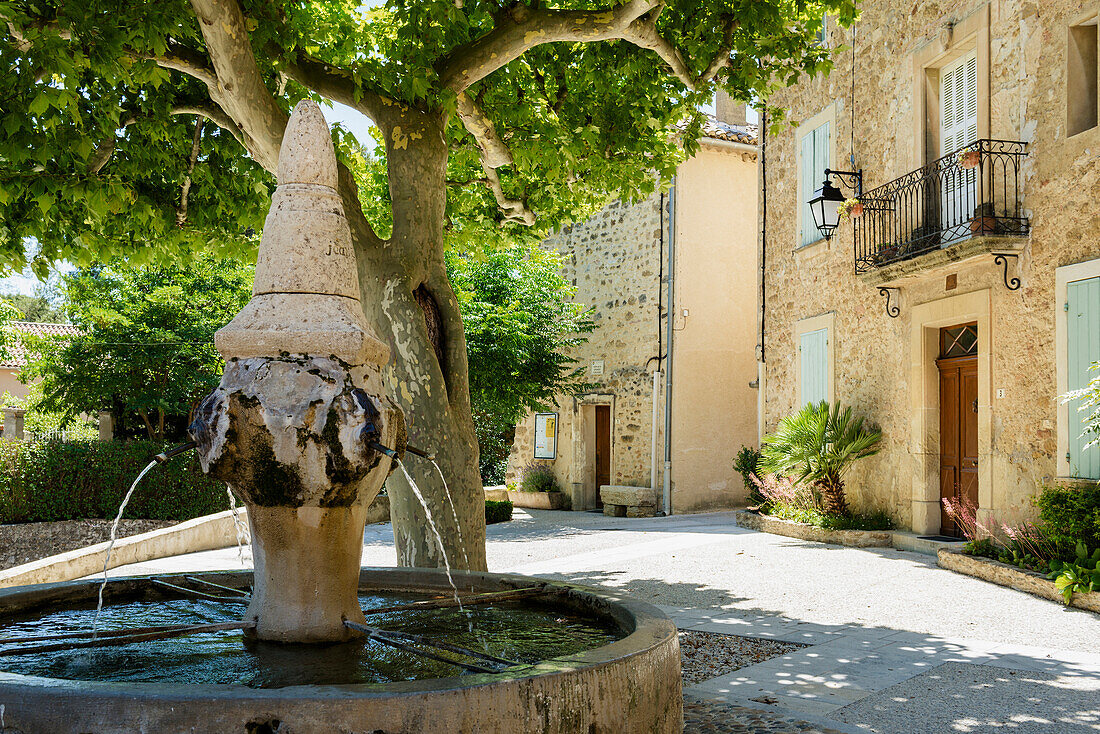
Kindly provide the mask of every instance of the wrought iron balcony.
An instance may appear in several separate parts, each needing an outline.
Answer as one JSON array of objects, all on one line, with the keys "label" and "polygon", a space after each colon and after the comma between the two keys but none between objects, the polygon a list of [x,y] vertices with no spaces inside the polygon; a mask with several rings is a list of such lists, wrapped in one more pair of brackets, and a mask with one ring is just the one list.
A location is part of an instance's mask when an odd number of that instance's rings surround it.
[{"label": "wrought iron balcony", "polygon": [[856,273],[867,273],[887,265],[914,258],[977,238],[1027,237],[1030,224],[1021,207],[1021,165],[1027,154],[1025,142],[981,139],[861,196],[862,212],[853,211],[855,263]]}]

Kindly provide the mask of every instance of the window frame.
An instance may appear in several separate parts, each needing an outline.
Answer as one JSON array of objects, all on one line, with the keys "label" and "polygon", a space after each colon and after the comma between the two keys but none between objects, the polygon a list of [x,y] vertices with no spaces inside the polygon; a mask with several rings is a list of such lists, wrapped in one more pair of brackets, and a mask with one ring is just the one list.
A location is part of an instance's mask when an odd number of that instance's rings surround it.
[{"label": "window frame", "polygon": [[[1065,306],[1068,302],[1068,287],[1070,283],[1096,278],[1100,278],[1100,257],[1056,268],[1055,308],[1056,320],[1055,348],[1056,356],[1056,397],[1066,394],[1069,388],[1068,316]],[[1069,405],[1057,399],[1057,474],[1059,478],[1069,480],[1096,481],[1076,477],[1067,455],[1069,451]]]},{"label": "window frame", "polygon": [[[833,143],[836,136],[836,103],[835,101],[814,115],[802,121],[795,130],[793,138],[795,169],[797,176],[794,239],[792,249],[796,251],[816,248],[820,246],[828,247],[830,241],[817,234],[813,239],[804,241],[803,232],[803,212],[808,200],[802,198],[805,188],[802,160],[802,141],[805,136],[824,125],[829,124],[829,148],[827,160],[829,168],[836,168],[836,147]],[[810,191],[811,192],[821,185],[821,181],[816,181]]]},{"label": "window frame", "polygon": [[793,334],[797,388],[798,410],[806,404],[803,398],[802,383],[801,345],[803,335],[822,330],[826,331],[826,399],[832,405],[835,401],[835,388],[836,376],[835,369],[836,355],[838,343],[835,325],[835,312],[830,311],[826,313],[796,321],[794,325]]}]

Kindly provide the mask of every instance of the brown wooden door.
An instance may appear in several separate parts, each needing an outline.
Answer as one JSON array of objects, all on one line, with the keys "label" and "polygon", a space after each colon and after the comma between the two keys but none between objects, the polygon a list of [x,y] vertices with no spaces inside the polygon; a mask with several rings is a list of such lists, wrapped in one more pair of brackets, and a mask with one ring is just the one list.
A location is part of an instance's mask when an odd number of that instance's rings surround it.
[{"label": "brown wooden door", "polygon": [[978,505],[978,450],[977,429],[978,401],[977,358],[972,356],[937,360],[940,377],[940,462],[941,484],[941,533],[950,536],[961,537],[963,531],[947,513],[942,504],[943,497],[964,502],[975,509]]},{"label": "brown wooden door", "polygon": [[595,410],[595,431],[596,435],[595,462],[597,497],[601,486],[610,484],[611,476],[611,408],[607,405],[596,405]]}]

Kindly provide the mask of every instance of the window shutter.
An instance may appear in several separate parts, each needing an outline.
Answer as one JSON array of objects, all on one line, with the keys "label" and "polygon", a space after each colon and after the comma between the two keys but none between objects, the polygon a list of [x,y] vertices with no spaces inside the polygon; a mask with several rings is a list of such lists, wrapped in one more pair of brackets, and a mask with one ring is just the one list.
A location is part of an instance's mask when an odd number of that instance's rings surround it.
[{"label": "window shutter", "polygon": [[[1090,379],[1099,374],[1090,370],[1091,365],[1100,360],[1100,278],[1085,279],[1067,284],[1068,318],[1067,329],[1068,367],[1067,384],[1070,391],[1086,387]],[[1091,479],[1100,479],[1100,446],[1084,447],[1096,434],[1083,435],[1087,412],[1078,411],[1081,401],[1075,400],[1067,403],[1070,471],[1074,476]]]},{"label": "window shutter", "polygon": [[[941,70],[941,156],[945,156],[977,140],[977,61],[975,50]],[[977,205],[976,196],[977,170],[949,169],[943,184],[942,218],[941,225],[947,241],[969,234],[969,222]]]},{"label": "window shutter", "polygon": [[821,238],[810,209],[807,203],[824,180],[824,172],[829,166],[829,122],[824,124],[806,133],[801,139],[800,159],[802,182],[802,188],[800,206],[802,211],[800,244],[804,245],[812,243]]},{"label": "window shutter", "polygon": [[801,169],[802,190],[800,194],[799,203],[801,214],[801,235],[800,244],[804,245],[816,241],[818,237],[812,214],[808,203],[818,183],[813,170],[814,158],[813,149],[814,136],[812,131],[801,137],[800,163]]},{"label": "window shutter", "polygon": [[804,333],[800,337],[800,378],[801,404],[817,403],[828,399],[828,329],[821,329]]}]

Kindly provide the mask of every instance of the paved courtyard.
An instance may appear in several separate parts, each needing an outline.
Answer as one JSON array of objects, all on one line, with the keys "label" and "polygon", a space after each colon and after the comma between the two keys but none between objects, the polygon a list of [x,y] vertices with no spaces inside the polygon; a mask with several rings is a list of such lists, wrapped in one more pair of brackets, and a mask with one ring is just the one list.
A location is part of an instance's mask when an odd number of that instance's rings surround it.
[{"label": "paved courtyard", "polygon": [[[617,519],[597,514],[517,510],[513,522],[488,527],[488,559],[490,571],[521,573],[618,589],[662,607],[681,628],[802,643],[805,647],[685,688],[687,732],[874,732],[885,734],[1010,731],[1021,734],[1073,734],[1100,731],[1100,617],[937,568],[934,557],[888,549],[850,549],[742,530],[724,513],[649,519]],[[240,568],[237,550],[231,548],[117,568],[112,575]],[[396,562],[390,525],[367,527],[363,565],[392,566]]]}]

